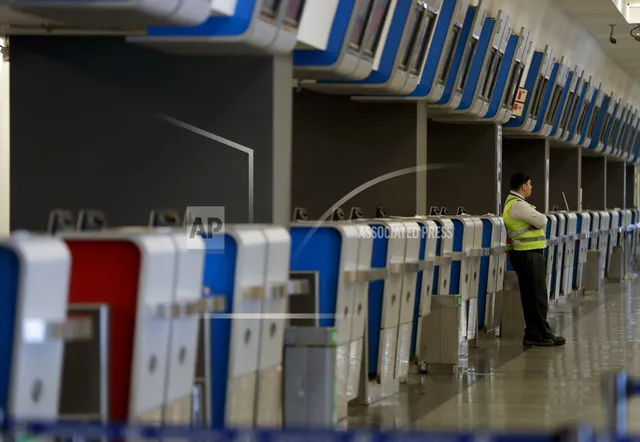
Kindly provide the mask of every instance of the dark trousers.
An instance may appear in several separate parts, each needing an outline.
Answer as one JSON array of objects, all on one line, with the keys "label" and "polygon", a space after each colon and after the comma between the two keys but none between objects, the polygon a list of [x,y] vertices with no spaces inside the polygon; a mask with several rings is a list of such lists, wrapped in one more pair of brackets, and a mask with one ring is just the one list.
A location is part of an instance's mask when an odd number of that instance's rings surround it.
[{"label": "dark trousers", "polygon": [[525,331],[525,336],[529,338],[549,338],[553,337],[552,329],[547,321],[548,303],[546,281],[546,261],[542,250],[532,250],[530,251],[509,251],[509,257],[511,264],[519,279],[519,286],[525,322],[526,326]]}]

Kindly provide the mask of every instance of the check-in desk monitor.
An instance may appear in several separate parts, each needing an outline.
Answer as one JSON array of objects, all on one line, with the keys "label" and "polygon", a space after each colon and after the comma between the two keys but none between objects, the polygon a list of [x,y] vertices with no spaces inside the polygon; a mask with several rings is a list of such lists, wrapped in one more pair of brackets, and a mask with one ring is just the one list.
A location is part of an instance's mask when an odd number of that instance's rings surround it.
[{"label": "check-in desk monitor", "polygon": [[609,103],[611,97],[601,93],[597,98],[586,129],[582,146],[586,148],[591,146],[595,143],[597,143],[597,133],[600,127],[600,125],[604,116],[608,111]]},{"label": "check-in desk monitor", "polygon": [[413,0],[409,1],[395,3],[391,24],[388,28],[382,52],[382,56],[377,58],[373,69],[365,80],[343,82],[328,80],[319,80],[316,84],[317,88],[325,91],[358,95],[363,94],[400,94],[404,95],[411,92],[417,87],[425,62],[430,42],[432,38],[442,0],[430,0],[431,5]]},{"label": "check-in desk monitor", "polygon": [[297,44],[297,31],[306,0],[281,0],[277,2],[270,0],[243,0],[238,2],[233,16],[212,15],[202,25],[191,27],[148,27],[146,36],[129,36],[126,41],[159,49],[166,52],[193,55],[236,54],[289,54]]},{"label": "check-in desk monitor", "polygon": [[634,110],[635,113],[626,142],[623,148],[623,152],[622,157],[627,160],[631,158],[631,154],[632,146],[634,146],[638,136],[638,132],[640,128],[640,111],[637,109]]},{"label": "check-in desk monitor", "polygon": [[[414,89],[405,95],[382,98],[384,100],[417,100],[431,102],[436,102],[441,98],[444,91],[444,83],[450,60],[458,38],[462,19],[466,10],[467,0],[445,0],[432,3],[428,9],[432,16],[433,24],[426,39],[426,49],[424,61],[417,85]],[[377,97],[367,97],[371,100],[376,100]],[[407,82],[408,86],[412,86],[411,82]],[[409,91],[409,87],[403,89]]]},{"label": "check-in desk monitor", "polygon": [[572,143],[576,135],[578,123],[581,117],[583,112],[586,112],[587,102],[587,98],[592,92],[592,88],[593,78],[585,73],[582,84],[578,86],[578,96],[575,107],[574,112],[570,115],[567,128],[562,138],[564,142]]},{"label": "check-in desk monitor", "polygon": [[[340,0],[338,6],[326,50],[300,49],[293,52],[294,78],[301,80],[362,80],[368,76],[373,68],[373,57],[384,42],[385,18],[390,21],[391,17],[388,11],[391,4],[390,0]],[[309,83],[309,88],[316,87]]]},{"label": "check-in desk monitor", "polygon": [[611,128],[607,134],[603,142],[603,152],[610,153],[620,131],[626,114],[624,106],[620,99],[618,100],[614,109],[612,117]]},{"label": "check-in desk monitor", "polygon": [[448,81],[449,75],[456,75],[450,72],[457,70],[457,66],[454,70],[454,60],[456,52],[460,44],[460,38],[468,12],[466,9],[460,11],[455,15],[444,46],[442,49],[442,59],[437,71],[434,86],[435,94],[429,102],[435,103],[439,103],[444,96]]},{"label": "check-in desk monitor", "polygon": [[17,11],[41,17],[48,21],[85,29],[98,28],[121,29],[125,30],[136,29],[143,29],[148,26],[196,26],[202,24],[209,18],[211,11],[211,0],[167,0],[159,1],[137,0],[77,0],[73,1],[65,0],[1,0],[0,5],[6,5]]},{"label": "check-in desk monitor", "polygon": [[624,136],[625,131],[628,123],[629,113],[629,109],[628,105],[622,105],[621,103],[622,110],[619,117],[616,121],[617,124],[614,125],[614,131],[610,137],[610,141],[605,151],[608,154],[612,155],[617,156],[618,146],[621,140]]},{"label": "check-in desk monitor", "polygon": [[582,147],[586,147],[590,145],[591,141],[590,137],[593,129],[592,123],[600,112],[604,95],[602,92],[602,85],[601,83],[593,95],[592,100],[588,104],[583,120],[579,123],[577,135],[579,138],[577,144]]},{"label": "check-in desk monitor", "polygon": [[553,49],[551,52],[552,56],[548,60],[548,62],[545,66],[545,70],[542,72],[534,89],[534,93],[529,111],[528,119],[529,123],[524,128],[526,132],[537,132],[542,125],[544,116],[553,87],[558,68]]},{"label": "check-in desk monitor", "polygon": [[462,98],[462,93],[468,79],[471,67],[471,62],[475,53],[483,26],[487,18],[487,10],[486,3],[481,0],[477,6],[469,6],[467,10],[463,24],[459,32],[458,40],[453,51],[450,63],[448,61],[445,72],[446,78],[444,91],[441,99],[431,106],[433,113],[438,113],[442,111],[447,112],[458,108]]},{"label": "check-in desk monitor", "polygon": [[503,35],[503,45],[506,41],[504,52],[504,61],[501,65],[496,77],[496,84],[490,99],[486,114],[483,115],[484,120],[493,121],[503,124],[510,120],[518,89],[525,72],[525,63],[531,51],[533,43],[530,39],[530,31],[526,28],[522,27],[518,33],[506,32]]},{"label": "check-in desk monitor", "polygon": [[571,119],[575,112],[579,99],[579,95],[584,79],[584,69],[577,65],[571,74],[571,79],[564,105],[560,113],[556,127],[551,131],[551,136],[557,139],[562,139],[568,131]]},{"label": "check-in desk monitor", "polygon": [[566,98],[566,92],[568,88],[571,76],[569,68],[570,63],[566,62],[562,60],[559,65],[550,99],[549,99],[546,111],[544,116],[540,134],[546,137],[549,136],[560,114]]},{"label": "check-in desk monitor", "polygon": [[617,142],[613,154],[618,157],[623,158],[624,157],[625,149],[628,140],[636,120],[636,114],[635,110],[629,102],[627,105],[627,116],[622,133]]},{"label": "check-in desk monitor", "polygon": [[[511,33],[511,24],[509,16],[500,9],[495,17],[489,17],[485,19],[475,45],[472,56],[469,60],[464,73],[464,78],[460,79],[462,84],[460,104],[455,111],[456,115],[475,116],[483,116],[488,109],[489,101],[495,88],[495,83],[500,65],[504,57],[504,51],[507,43],[502,41],[506,32]],[[474,41],[476,36],[474,32]]]},{"label": "check-in desk monitor", "polygon": [[[509,70],[512,64],[513,58],[511,57],[507,58],[506,51],[508,43],[512,34],[512,23],[510,17],[502,11],[499,11],[492,38],[492,43],[490,47],[489,52],[485,58],[485,63],[483,67],[482,81],[478,82],[479,91],[472,109],[471,113],[480,117],[486,116],[492,99],[495,93],[499,74],[503,65]],[[474,113],[474,108],[479,111]]]},{"label": "check-in desk monitor", "polygon": [[598,142],[597,151],[602,152],[606,150],[611,134],[615,129],[615,125],[617,114],[620,110],[620,99],[614,98],[610,100],[606,123],[607,123],[600,135]]},{"label": "check-in desk monitor", "polygon": [[596,86],[594,81],[589,86],[589,90],[586,95],[581,107],[578,119],[576,123],[575,132],[573,136],[572,144],[581,145],[584,140],[588,123],[599,94],[598,93],[600,89],[600,85]]},{"label": "check-in desk monitor", "polygon": [[[548,46],[542,51],[536,51],[532,54],[529,66],[524,69],[528,69],[523,89],[527,91],[527,98],[521,115],[511,119],[504,126],[505,130],[509,131],[513,130],[520,131],[530,131],[535,125],[535,119],[534,115],[537,115],[542,97],[542,91],[546,89],[551,68],[555,60],[553,57],[553,51]],[[518,88],[515,89],[517,94]]]},{"label": "check-in desk monitor", "polygon": [[604,149],[605,143],[613,123],[613,118],[618,109],[619,103],[620,100],[615,97],[613,93],[610,95],[603,98],[603,106],[606,106],[606,111],[601,113],[598,117],[598,121],[596,123],[596,127],[595,132],[592,137],[590,148],[594,148],[598,151],[602,151]]}]

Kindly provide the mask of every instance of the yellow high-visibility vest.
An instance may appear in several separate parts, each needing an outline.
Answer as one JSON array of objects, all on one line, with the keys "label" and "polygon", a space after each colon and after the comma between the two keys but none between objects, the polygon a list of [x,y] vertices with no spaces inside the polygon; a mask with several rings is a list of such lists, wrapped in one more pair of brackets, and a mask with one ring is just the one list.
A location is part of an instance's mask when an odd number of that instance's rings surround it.
[{"label": "yellow high-visibility vest", "polygon": [[510,213],[510,209],[515,202],[520,201],[525,202],[535,209],[536,208],[525,200],[511,194],[507,197],[503,211],[503,218],[507,232],[507,235],[510,240],[512,250],[521,251],[542,249],[546,248],[546,235],[544,229],[539,229],[525,222],[511,218]]}]

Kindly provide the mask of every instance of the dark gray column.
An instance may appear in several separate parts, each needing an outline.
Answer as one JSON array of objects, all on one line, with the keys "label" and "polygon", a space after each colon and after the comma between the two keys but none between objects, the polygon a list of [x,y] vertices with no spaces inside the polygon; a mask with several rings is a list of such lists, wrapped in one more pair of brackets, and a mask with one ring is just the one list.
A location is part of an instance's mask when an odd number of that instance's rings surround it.
[{"label": "dark gray column", "polygon": [[110,225],[147,223],[149,210],[156,208],[174,208],[182,210],[189,205],[210,205],[225,206],[227,222],[285,222],[289,219],[290,177],[291,59],[224,57],[192,57],[171,55],[125,43],[120,37],[11,37],[11,222],[12,228],[42,229],[46,224],[48,211],[54,208],[99,208],[106,211]]},{"label": "dark gray column", "polygon": [[474,214],[495,213],[499,210],[498,203],[500,199],[499,174],[500,157],[502,148],[502,128],[494,125],[478,125],[445,123],[428,120],[428,157],[429,165],[438,164],[450,164],[453,168],[440,170],[428,170],[427,199],[429,206],[446,206],[450,214],[454,214],[458,206],[466,207],[469,213]]},{"label": "dark gray column", "polygon": [[549,204],[550,208],[556,205],[560,206],[563,210],[566,209],[565,201],[563,197],[564,192],[570,211],[575,211],[580,209],[581,166],[581,153],[579,148],[573,147],[569,148],[559,147],[550,149],[549,166]]},{"label": "dark gray column", "polygon": [[604,158],[599,156],[585,156],[582,150],[582,188],[583,210],[604,210],[606,207],[606,192],[607,188],[606,169],[606,162]]},{"label": "dark gray column", "polygon": [[520,172],[531,174],[533,188],[533,192],[529,200],[540,212],[545,212],[550,209],[549,202],[549,170],[548,168],[550,151],[548,142],[543,139],[517,139],[509,138],[504,140],[503,147],[503,172],[502,191],[505,196],[509,191],[511,175]]},{"label": "dark gray column", "polygon": [[426,121],[423,106],[415,103],[390,104],[356,102],[345,96],[328,95],[303,90],[294,93],[293,143],[293,205],[307,208],[310,217],[317,218],[351,193],[351,198],[341,205],[347,213],[351,207],[360,207],[366,216],[374,216],[376,207],[383,206],[389,214],[401,216],[413,216],[426,205],[421,200],[418,185],[424,182],[425,171],[415,173],[418,166],[426,164]]},{"label": "dark gray column", "polygon": [[626,194],[625,190],[626,184],[626,166],[624,162],[607,160],[607,170],[606,174],[607,178],[607,183],[606,187],[607,191],[606,204],[606,208],[609,209],[619,208],[620,209],[624,208],[626,201]]},{"label": "dark gray column", "polygon": [[626,193],[625,197],[626,201],[626,205],[625,208],[628,209],[636,208],[635,195],[635,188],[636,190],[635,181],[635,166],[629,163],[626,167],[626,183],[625,187]]}]

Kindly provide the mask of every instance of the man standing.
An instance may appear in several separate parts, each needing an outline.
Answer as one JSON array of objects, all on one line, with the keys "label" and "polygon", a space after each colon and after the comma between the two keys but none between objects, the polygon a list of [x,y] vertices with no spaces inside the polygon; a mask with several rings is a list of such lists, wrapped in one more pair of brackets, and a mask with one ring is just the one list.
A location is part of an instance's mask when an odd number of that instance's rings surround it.
[{"label": "man standing", "polygon": [[545,229],[548,218],[525,200],[532,195],[532,186],[530,176],[523,173],[517,173],[511,178],[510,187],[511,191],[505,202],[503,213],[503,217],[511,246],[509,257],[512,266],[518,277],[521,299],[526,327],[523,345],[528,346],[542,346],[551,347],[564,345],[566,341],[563,337],[555,336],[547,320],[548,306],[546,279],[546,261],[544,255],[544,251],[546,247],[546,238]]}]

